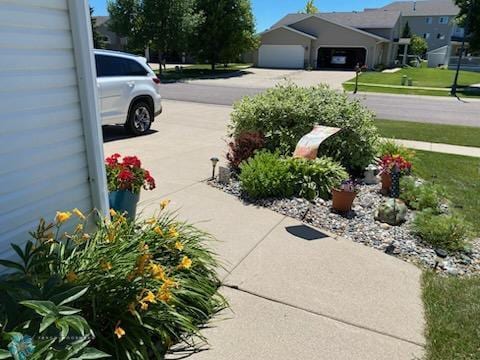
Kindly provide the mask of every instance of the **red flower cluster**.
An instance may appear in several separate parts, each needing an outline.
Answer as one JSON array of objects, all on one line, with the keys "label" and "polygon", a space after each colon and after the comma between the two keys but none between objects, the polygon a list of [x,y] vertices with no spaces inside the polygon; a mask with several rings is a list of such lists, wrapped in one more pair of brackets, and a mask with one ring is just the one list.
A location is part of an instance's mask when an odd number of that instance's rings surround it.
[{"label": "red flower cluster", "polygon": [[139,193],[142,187],[147,190],[152,190],[156,187],[154,178],[151,175],[149,171],[142,169],[140,160],[135,156],[125,156],[120,162],[121,154],[114,154],[105,160],[106,166],[109,191],[127,190],[135,193]]},{"label": "red flower cluster", "polygon": [[407,174],[411,172],[412,167],[412,163],[406,160],[400,155],[386,155],[381,158],[380,164],[380,168],[383,173],[391,173],[396,171],[402,174]]}]

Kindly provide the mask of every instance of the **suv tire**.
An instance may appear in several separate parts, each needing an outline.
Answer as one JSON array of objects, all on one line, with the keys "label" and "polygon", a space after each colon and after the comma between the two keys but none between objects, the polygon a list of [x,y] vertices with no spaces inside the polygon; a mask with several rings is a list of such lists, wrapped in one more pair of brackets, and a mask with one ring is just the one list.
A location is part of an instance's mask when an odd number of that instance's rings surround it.
[{"label": "suv tire", "polygon": [[150,130],[154,117],[153,110],[150,104],[144,101],[136,101],[132,106],[129,113],[125,126],[127,132],[133,135],[138,136],[146,134]]}]

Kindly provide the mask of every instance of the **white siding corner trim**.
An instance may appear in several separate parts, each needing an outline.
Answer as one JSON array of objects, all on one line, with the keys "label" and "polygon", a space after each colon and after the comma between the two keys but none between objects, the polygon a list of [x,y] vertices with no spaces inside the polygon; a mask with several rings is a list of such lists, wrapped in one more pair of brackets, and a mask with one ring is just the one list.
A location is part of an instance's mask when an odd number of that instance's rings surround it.
[{"label": "white siding corner trim", "polygon": [[96,97],[96,82],[88,4],[86,0],[1,0],[0,5],[0,164],[0,258],[11,257],[10,243],[24,243],[29,237],[28,232],[35,228],[40,218],[52,220],[57,210],[70,210],[76,207],[86,212],[96,208],[105,215],[108,211],[108,207],[101,128]]}]

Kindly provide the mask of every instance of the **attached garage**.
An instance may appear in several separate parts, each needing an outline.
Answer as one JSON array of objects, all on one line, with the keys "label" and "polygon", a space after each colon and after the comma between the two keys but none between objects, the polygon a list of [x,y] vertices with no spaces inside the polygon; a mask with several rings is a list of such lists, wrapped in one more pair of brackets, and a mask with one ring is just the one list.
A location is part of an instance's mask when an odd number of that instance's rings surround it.
[{"label": "attached garage", "polygon": [[322,47],[318,49],[317,64],[317,69],[347,69],[349,70],[354,69],[357,64],[361,66],[365,65],[367,60],[367,50],[362,47]]},{"label": "attached garage", "polygon": [[303,46],[299,45],[262,45],[259,50],[259,66],[267,68],[284,68],[299,69],[304,68],[305,58],[305,50]]}]

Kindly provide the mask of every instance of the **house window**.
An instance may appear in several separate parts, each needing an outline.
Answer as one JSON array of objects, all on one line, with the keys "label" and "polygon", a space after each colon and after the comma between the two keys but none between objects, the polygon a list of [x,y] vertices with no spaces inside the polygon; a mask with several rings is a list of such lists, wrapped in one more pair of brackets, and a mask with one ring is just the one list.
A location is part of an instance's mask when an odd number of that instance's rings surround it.
[{"label": "house window", "polygon": [[429,39],[430,37],[430,33],[424,33],[423,35],[424,39]]},{"label": "house window", "polygon": [[443,16],[439,18],[439,24],[448,24],[449,20],[449,17],[447,16]]},{"label": "house window", "polygon": [[437,33],[437,39],[442,40],[446,39],[445,38],[445,35],[439,33],[438,35]]},{"label": "house window", "polygon": [[432,24],[432,17],[426,17],[425,20],[427,24]]}]

